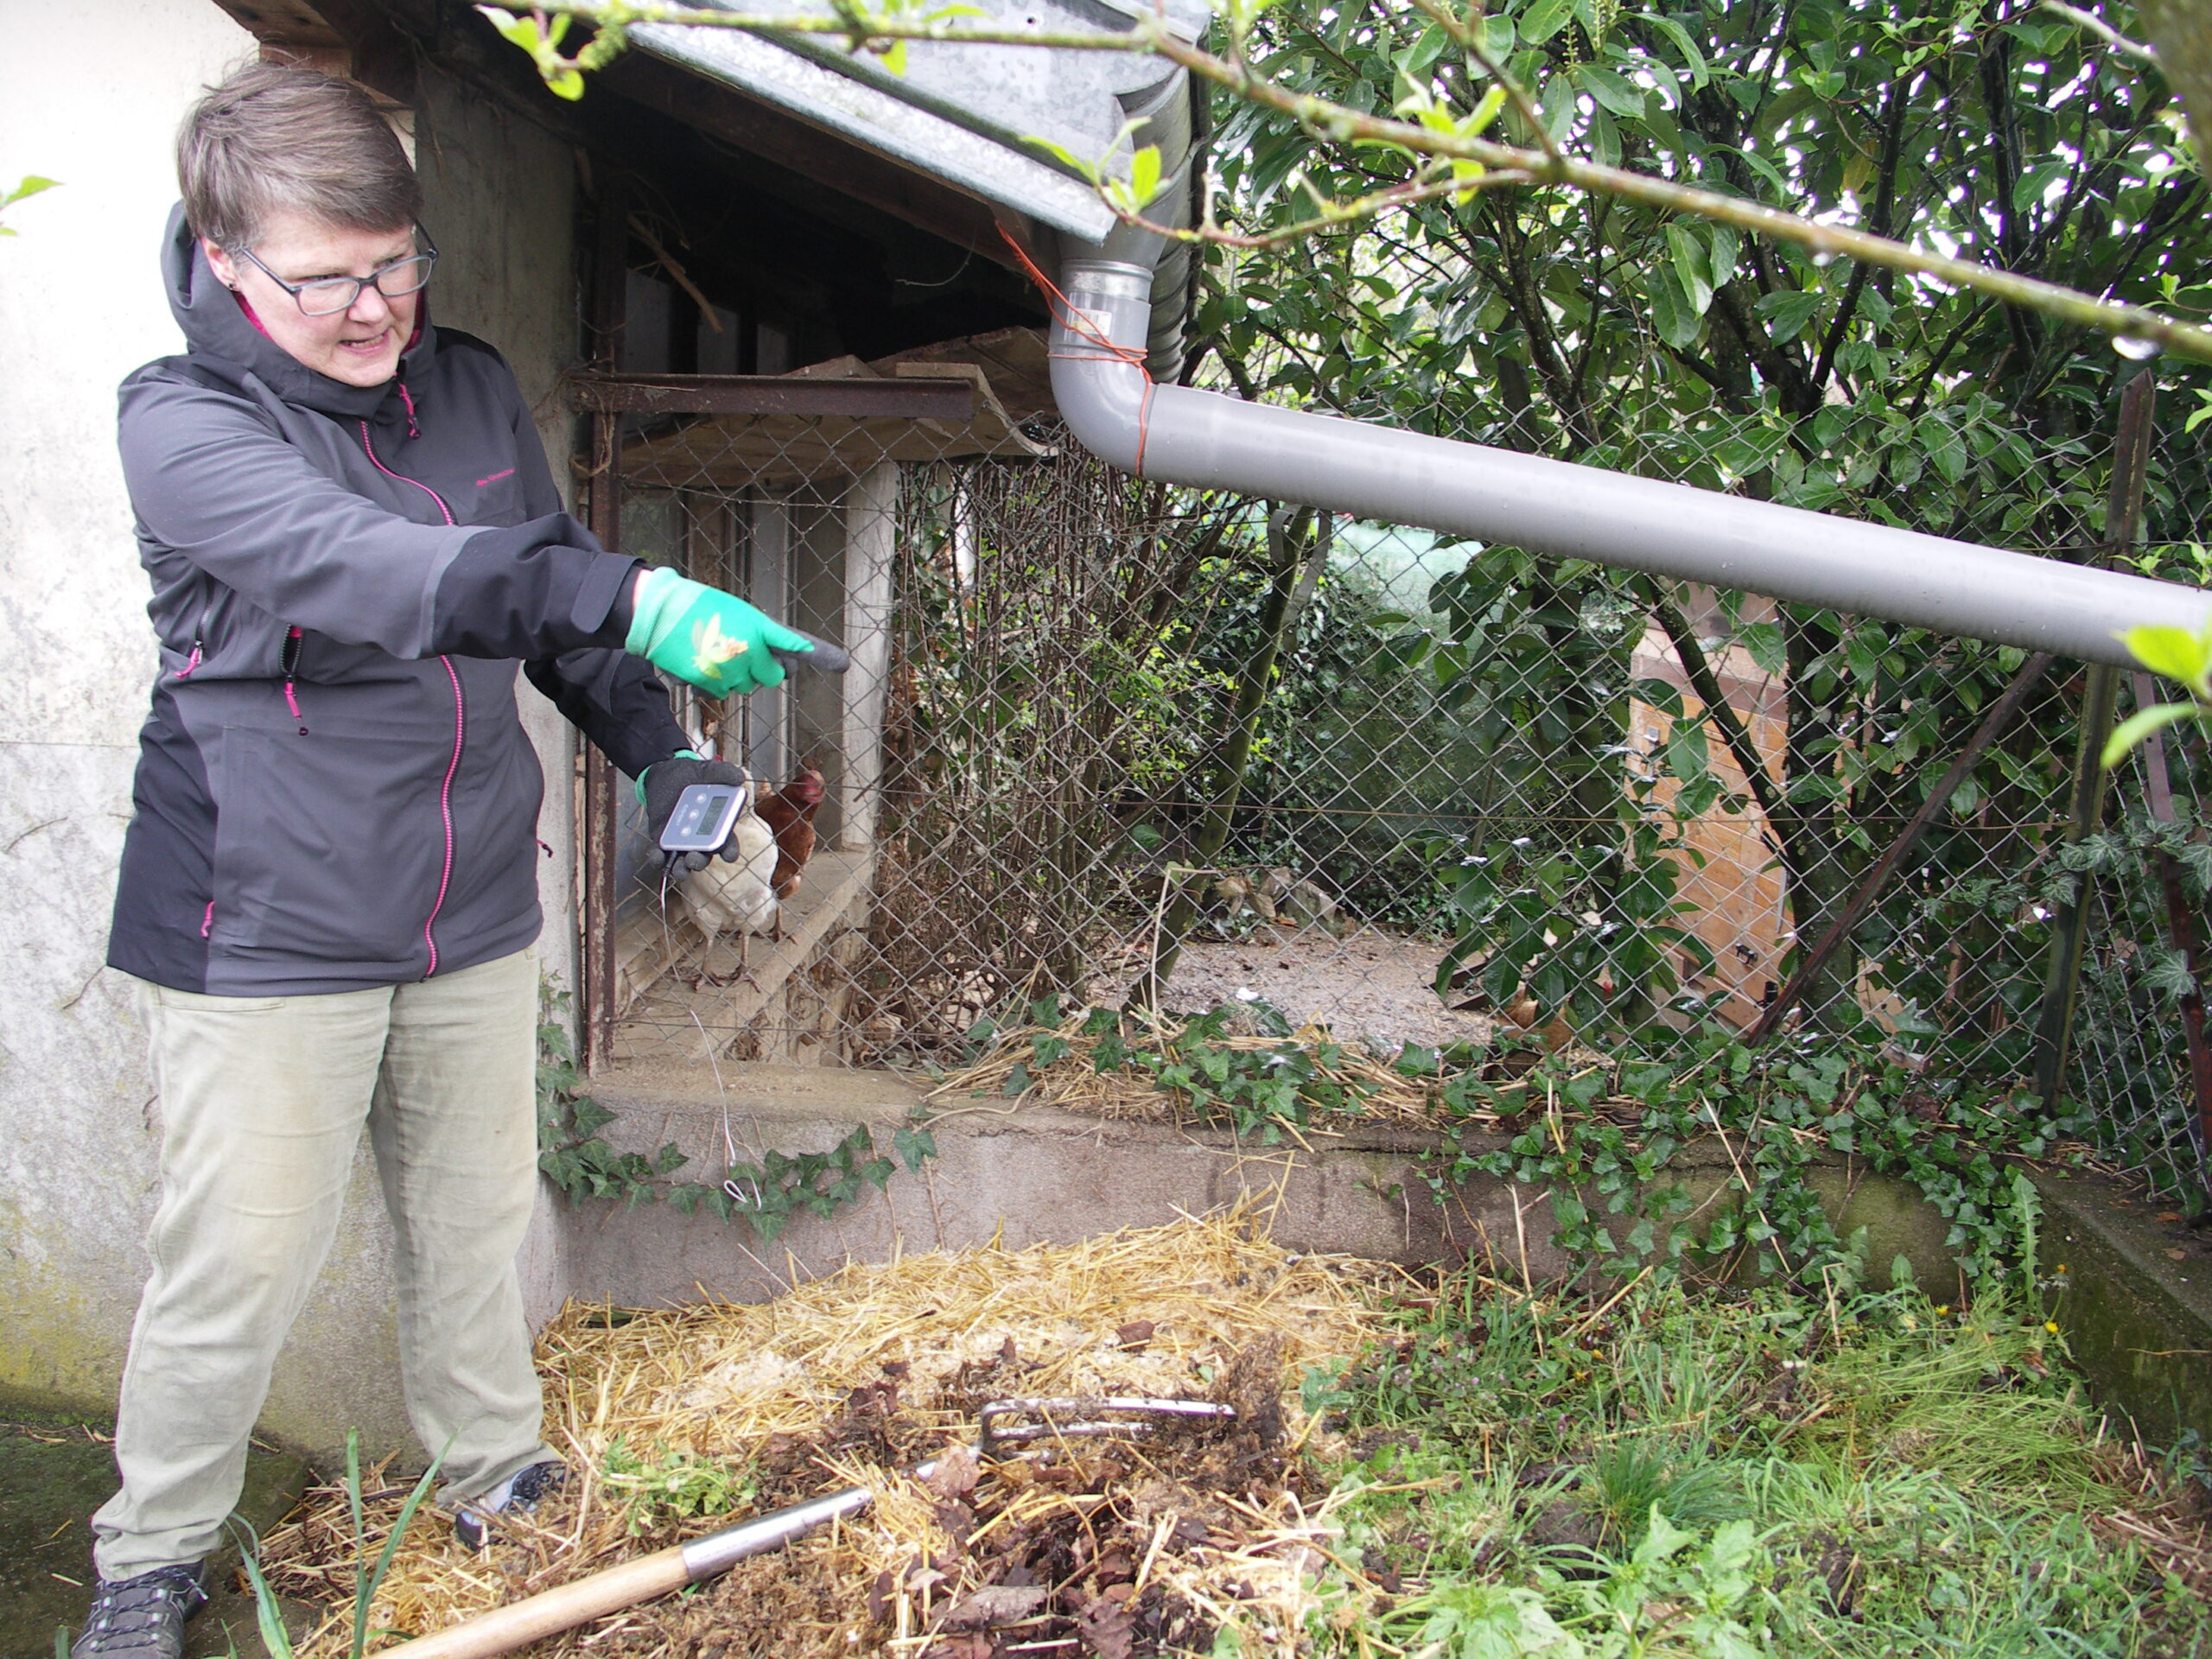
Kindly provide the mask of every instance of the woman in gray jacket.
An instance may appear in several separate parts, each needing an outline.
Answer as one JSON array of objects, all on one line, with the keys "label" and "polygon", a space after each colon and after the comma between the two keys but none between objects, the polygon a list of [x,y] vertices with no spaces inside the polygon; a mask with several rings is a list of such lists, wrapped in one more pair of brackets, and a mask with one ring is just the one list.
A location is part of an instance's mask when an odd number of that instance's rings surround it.
[{"label": "woman in gray jacket", "polygon": [[366,1124],[396,1234],[402,1375],[415,1431],[443,1460],[442,1500],[475,1544],[501,1510],[532,1503],[561,1472],[546,1446],[514,1263],[533,1198],[538,765],[516,714],[517,667],[626,773],[655,768],[652,798],[663,818],[681,784],[734,775],[690,755],[654,665],[721,696],[781,680],[773,653],[810,647],[740,600],[605,551],[561,508],[533,423],[505,364],[488,345],[429,321],[435,249],[418,225],[420,191],[402,147],[359,88],[306,70],[254,64],[210,92],[189,114],[178,140],[182,200],[163,249],[163,280],[188,350],[135,372],[121,388],[120,442],[161,651],[120,877],[108,962],[137,980],[164,1125],[162,1194],[149,1235],[154,1267],[132,1332],[116,1441],[122,1489],[93,1518],[99,1586],[75,1653],[168,1659],[204,1597],[203,1566],[233,1504],[275,1356],[328,1252],[356,1143]]}]

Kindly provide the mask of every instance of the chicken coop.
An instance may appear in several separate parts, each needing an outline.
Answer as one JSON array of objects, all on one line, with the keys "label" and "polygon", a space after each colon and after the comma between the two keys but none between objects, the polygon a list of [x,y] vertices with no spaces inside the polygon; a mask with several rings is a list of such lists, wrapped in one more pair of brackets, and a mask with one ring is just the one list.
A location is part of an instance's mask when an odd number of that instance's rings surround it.
[{"label": "chicken coop", "polygon": [[1050,456],[998,396],[992,372],[1025,416],[1037,414],[1038,336],[1012,332],[935,353],[866,363],[849,355],[810,366],[772,391],[631,380],[597,389],[600,402],[658,403],[652,411],[616,411],[620,493],[613,528],[620,549],[732,592],[849,652],[851,666],[839,676],[798,669],[782,684],[727,703],[675,688],[676,713],[701,753],[740,763],[761,789],[790,794],[794,779],[820,780],[795,891],[764,906],[769,920],[742,925],[743,895],[717,902],[734,884],[759,882],[752,871],[723,863],[664,882],[662,861],[634,812],[616,816],[612,862],[615,1054],[621,1058],[700,1057],[716,1052],[779,1061],[849,1058],[881,876],[887,711],[893,679],[896,573],[918,534],[911,499],[936,468]]},{"label": "chicken coop", "polygon": [[[716,30],[642,29],[593,108],[585,369],[563,376],[579,493],[602,542],[735,591],[851,654],[846,675],[808,673],[727,706],[675,693],[698,749],[742,763],[786,815],[805,798],[811,848],[768,897],[752,863],[665,880],[626,783],[587,752],[575,777],[584,1047],[593,1064],[899,1065],[971,1055],[977,1031],[1086,1007],[1224,1009],[1252,1024],[1415,1054],[1596,1041],[1653,1024],[1853,1028],[1913,1064],[2029,1078],[2071,1027],[2043,992],[2072,838],[2056,753],[2079,688],[2011,686],[2018,656],[1896,610],[1889,590],[1797,591],[1807,571],[1874,569],[1855,556],[1800,560],[1805,537],[1857,548],[1908,531],[1953,563],[1986,545],[2115,558],[2101,520],[2070,497],[2031,524],[1979,524],[1910,491],[1857,518],[1843,496],[1804,497],[1817,516],[1745,497],[1730,457],[1775,452],[1764,416],[1699,406],[1623,426],[1600,466],[1560,466],[1563,439],[1474,372],[1394,363],[1321,441],[1282,400],[1217,395],[1281,365],[1189,351],[1194,284],[1187,245],[1129,246],[1089,183],[1041,155],[1101,156],[1138,128],[1170,161],[1160,213],[1194,212],[1205,124],[1188,83],[1142,57],[915,54],[906,75]],[[1105,374],[1146,364],[1151,443],[1068,403],[1061,366],[1089,353]],[[1177,461],[1166,410],[1197,400],[1181,436],[1236,448],[1236,477]],[[1093,353],[1056,289],[1083,273],[1121,342]],[[1956,705],[1889,680],[1905,639],[1961,689]],[[1722,544],[1753,549],[1786,603],[1700,563]],[[2178,1076],[2175,1044],[2146,1036],[2121,1072]],[[2004,582],[1961,575],[1986,632],[2013,595]],[[2162,957],[2114,948],[2107,978],[2131,983]],[[1930,807],[1942,756],[1981,768]],[[2048,459],[2014,443],[2002,464],[2031,478]],[[2181,518],[2145,538],[2177,548],[2199,538]]]}]

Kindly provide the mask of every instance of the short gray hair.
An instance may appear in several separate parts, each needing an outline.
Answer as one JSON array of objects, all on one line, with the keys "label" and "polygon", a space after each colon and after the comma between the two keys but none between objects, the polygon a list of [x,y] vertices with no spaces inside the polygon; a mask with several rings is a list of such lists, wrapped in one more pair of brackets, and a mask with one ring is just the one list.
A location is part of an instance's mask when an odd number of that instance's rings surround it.
[{"label": "short gray hair", "polygon": [[177,138],[177,168],[187,220],[195,232],[227,249],[250,246],[272,213],[291,212],[334,226],[369,232],[394,231],[411,226],[421,217],[421,189],[404,149],[367,92],[352,82],[296,66],[257,61],[238,68],[206,92],[186,116]]}]

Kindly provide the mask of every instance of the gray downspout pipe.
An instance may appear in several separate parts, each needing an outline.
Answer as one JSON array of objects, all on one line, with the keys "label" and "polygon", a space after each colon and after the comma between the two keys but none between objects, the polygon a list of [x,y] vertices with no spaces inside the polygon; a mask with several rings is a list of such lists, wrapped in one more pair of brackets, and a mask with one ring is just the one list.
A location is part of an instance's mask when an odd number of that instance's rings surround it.
[{"label": "gray downspout pipe", "polygon": [[1063,261],[1062,283],[1073,315],[1057,316],[1050,343],[1052,384],[1061,415],[1082,445],[1115,467],[1152,480],[1231,492],[1799,602],[2089,662],[2125,666],[2132,662],[2116,636],[2129,626],[2153,622],[2196,630],[2212,610],[2212,592],[1616,473],[1151,381],[1141,367],[1151,321],[1152,270],[1124,260],[1075,257]]}]

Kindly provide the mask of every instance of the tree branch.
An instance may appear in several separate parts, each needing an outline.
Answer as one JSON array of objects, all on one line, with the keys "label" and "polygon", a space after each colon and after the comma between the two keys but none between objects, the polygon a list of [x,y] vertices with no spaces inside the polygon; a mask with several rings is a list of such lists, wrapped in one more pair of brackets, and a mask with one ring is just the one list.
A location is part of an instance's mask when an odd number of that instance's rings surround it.
[{"label": "tree branch", "polygon": [[1646,575],[1638,577],[1646,601],[1673,646],[1694,691],[1704,705],[1704,716],[1713,725],[1745,778],[1747,787],[1766,817],[1771,832],[1780,834],[1785,805],[1764,760],[1727,696],[1693,627],[1656,578]]},{"label": "tree branch", "polygon": [[[1238,50],[1224,58],[1179,37],[1155,15],[1140,13],[1128,34],[968,29],[871,13],[857,0],[844,0],[837,17],[760,16],[627,0],[544,0],[537,12],[580,18],[600,25],[601,35],[570,60],[549,47],[533,54],[556,89],[578,79],[578,67],[599,67],[624,46],[628,28],[647,23],[730,29],[766,35],[829,35],[844,38],[855,51],[882,52],[906,41],[1034,46],[1065,50],[1152,52],[1259,106],[1287,115],[1321,137],[1338,144],[1376,143],[1441,160],[1478,162],[1491,169],[1526,175],[1527,182],[1555,184],[1635,201],[1666,213],[1694,214],[1821,255],[1848,257],[1993,296],[2016,308],[2112,336],[2139,339],[2193,361],[2212,363],[2212,332],[2145,308],[2114,302],[2006,270],[1925,251],[1871,232],[1818,222],[1752,200],[1618,168],[1369,113],[1280,86],[1255,70]],[[1101,193],[1125,222],[1190,242],[1221,239],[1219,231],[1154,225],[1112,194],[1126,185],[1101,182]]]},{"label": "tree branch", "polygon": [[[1883,145],[1879,163],[1879,182],[1868,227],[1878,235],[1888,236],[1891,228],[1896,181],[1906,111],[1906,81],[1892,83],[1884,126]],[[1872,266],[1862,261],[1856,264],[1845,296],[1821,346],[1810,377],[1814,387],[1824,389],[1837,351],[1847,336]]]}]

